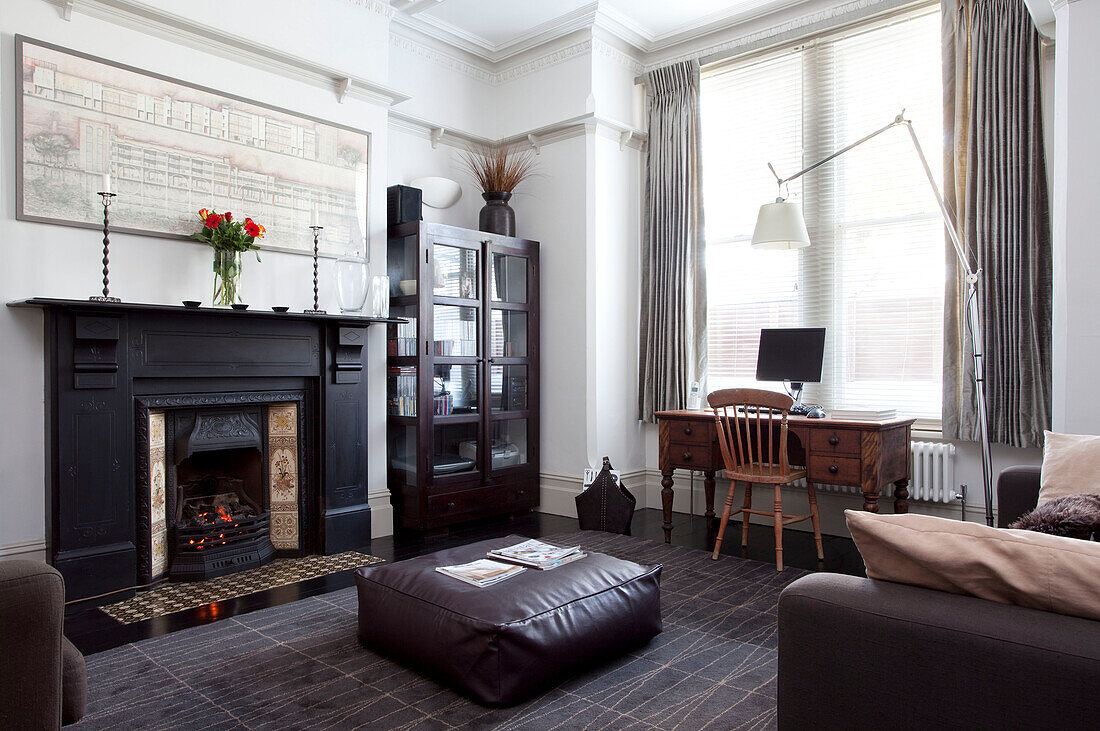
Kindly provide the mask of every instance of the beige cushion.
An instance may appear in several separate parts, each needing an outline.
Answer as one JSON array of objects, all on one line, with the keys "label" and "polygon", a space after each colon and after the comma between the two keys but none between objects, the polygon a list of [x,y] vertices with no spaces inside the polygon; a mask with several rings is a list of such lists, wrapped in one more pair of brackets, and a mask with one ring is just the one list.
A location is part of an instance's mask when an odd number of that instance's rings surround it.
[{"label": "beige cushion", "polygon": [[1100,436],[1066,434],[1044,431],[1045,438],[1043,460],[1040,479],[1040,490],[1037,506],[1057,497],[1076,494],[1100,494]]},{"label": "beige cushion", "polygon": [[869,578],[908,584],[1068,615],[1100,620],[1100,543],[1019,530],[998,529],[979,524],[915,514],[879,515],[862,511],[846,510],[847,525],[865,563]]}]

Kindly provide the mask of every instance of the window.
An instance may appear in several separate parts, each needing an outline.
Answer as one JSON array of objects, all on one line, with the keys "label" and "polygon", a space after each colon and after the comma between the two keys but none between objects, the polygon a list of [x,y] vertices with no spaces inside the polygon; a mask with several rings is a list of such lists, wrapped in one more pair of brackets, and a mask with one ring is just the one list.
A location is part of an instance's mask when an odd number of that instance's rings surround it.
[{"label": "window", "polygon": [[941,406],[942,333],[945,245],[942,218],[905,129],[895,128],[792,183],[782,194],[802,205],[813,245],[797,251],[752,250],[750,242],[759,206],[774,199],[777,185],[767,165],[771,161],[780,176],[789,175],[888,123],[903,107],[912,121],[939,182],[942,133],[940,18],[938,8],[925,8],[853,28],[838,35],[703,69],[701,104],[708,289],[708,389],[754,385],[758,332],[763,327],[826,326],[827,335],[822,384],[806,384],[806,401],[832,408],[896,408],[900,414],[939,422]]}]

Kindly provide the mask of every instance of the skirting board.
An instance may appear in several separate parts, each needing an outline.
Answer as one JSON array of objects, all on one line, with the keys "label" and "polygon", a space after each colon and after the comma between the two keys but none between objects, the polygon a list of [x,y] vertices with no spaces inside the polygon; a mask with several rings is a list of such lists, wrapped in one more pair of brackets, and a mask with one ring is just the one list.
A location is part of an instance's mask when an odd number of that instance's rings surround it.
[{"label": "skirting board", "polygon": [[[582,484],[580,477],[545,473],[540,474],[540,512],[576,518],[575,497],[580,493]],[[849,537],[844,517],[844,509],[862,509],[862,498],[857,495],[833,493],[822,491],[817,494],[822,533],[829,535]],[[661,475],[659,470],[642,470],[629,471],[621,476],[623,483],[637,499],[637,508],[661,509]],[[678,470],[674,475],[673,512],[687,514],[691,507],[691,474]],[[957,520],[962,517],[959,505],[910,501],[910,512]],[[784,488],[783,493],[784,512],[798,514],[809,512],[805,488]],[[702,473],[696,473],[694,483],[694,515],[701,516],[705,510],[705,499]],[[718,479],[715,491],[715,513],[720,517],[728,489],[728,480]],[[771,492],[757,486],[753,505],[759,509],[765,502],[771,506]],[[984,522],[984,512],[980,507],[970,505],[967,510],[967,521]],[[890,514],[893,510],[893,498],[880,498],[881,513]],[[789,529],[811,531],[809,520],[791,525]],[[763,516],[752,516],[752,522],[771,525],[771,519]],[[743,493],[739,489],[734,502],[735,508],[740,506]]]},{"label": "skirting board", "polygon": [[46,561],[46,544],[44,536],[43,539],[5,544],[0,545],[0,560],[17,559],[25,559]]}]

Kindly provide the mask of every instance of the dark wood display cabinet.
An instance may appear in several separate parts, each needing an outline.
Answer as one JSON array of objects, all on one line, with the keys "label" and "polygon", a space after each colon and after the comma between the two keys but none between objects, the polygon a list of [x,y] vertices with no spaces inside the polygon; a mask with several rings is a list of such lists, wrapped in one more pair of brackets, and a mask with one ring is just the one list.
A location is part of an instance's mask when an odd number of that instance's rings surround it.
[{"label": "dark wood display cabinet", "polygon": [[539,443],[539,309],[538,242],[414,220],[388,229],[388,262],[391,285],[391,315],[409,321],[388,326],[388,479],[400,526],[420,530],[432,530],[480,517],[526,511],[538,505]]}]

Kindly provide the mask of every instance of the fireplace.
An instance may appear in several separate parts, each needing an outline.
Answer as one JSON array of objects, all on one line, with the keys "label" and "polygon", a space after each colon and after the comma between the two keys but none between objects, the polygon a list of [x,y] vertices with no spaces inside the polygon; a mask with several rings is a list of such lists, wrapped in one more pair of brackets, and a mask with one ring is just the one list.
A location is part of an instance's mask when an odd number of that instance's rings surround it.
[{"label": "fireplace", "polygon": [[166,454],[171,456],[174,472],[174,509],[170,513],[168,534],[173,536],[168,551],[169,574],[172,580],[203,580],[262,565],[271,561],[276,553],[270,539],[270,517],[267,494],[263,488],[265,441],[260,435],[261,408],[226,407],[218,410],[176,410],[169,415],[174,428],[169,430]]},{"label": "fireplace", "polygon": [[[168,576],[172,581],[204,580],[263,565],[277,555],[298,555],[312,540],[302,533],[305,496],[300,480],[302,448],[298,435],[309,432],[300,422],[302,392],[296,402],[281,401],[291,394],[247,393],[179,395],[166,398],[175,408],[152,409],[138,417],[147,419],[149,439],[148,509],[138,516],[149,524],[147,550],[139,552],[140,568],[149,567],[143,577],[147,583]],[[220,402],[217,406],[190,407],[194,403],[209,404]]]},{"label": "fireplace", "polygon": [[[113,601],[150,583],[170,577],[176,558],[188,554],[191,537],[182,519],[189,497],[182,497],[181,483],[197,483],[186,491],[198,499],[194,509],[223,507],[238,527],[258,531],[235,536],[246,543],[258,535],[263,513],[267,513],[267,538],[276,556],[337,553],[362,548],[370,542],[371,516],[367,485],[368,388],[364,370],[369,318],[315,313],[283,313],[38,298],[8,305],[41,308],[45,313],[47,441],[46,530],[50,562],[63,574],[68,600]],[[224,444],[213,450],[199,421],[198,416],[238,413],[246,442]],[[258,539],[248,550],[268,551]],[[203,572],[233,568],[229,566],[204,567]]]}]

